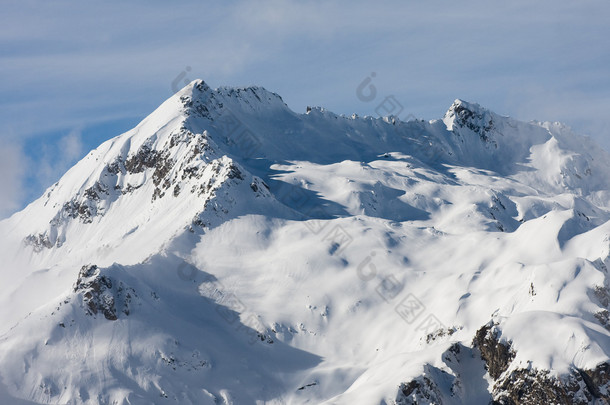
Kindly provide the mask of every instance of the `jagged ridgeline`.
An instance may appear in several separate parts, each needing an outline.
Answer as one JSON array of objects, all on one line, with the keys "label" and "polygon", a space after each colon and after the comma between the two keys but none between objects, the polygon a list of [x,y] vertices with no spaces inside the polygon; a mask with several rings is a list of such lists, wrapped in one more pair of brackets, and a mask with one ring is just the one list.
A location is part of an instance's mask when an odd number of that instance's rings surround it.
[{"label": "jagged ridgeline", "polygon": [[279,95],[258,87],[212,89],[199,79],[178,92],[131,130],[106,141],[79,162],[27,208],[0,223],[0,403],[53,404],[288,404],[589,404],[610,402],[610,283],[610,156],[591,140],[558,123],[518,121],[457,99],[441,120],[403,122],[395,117],[340,116],[316,106],[300,114],[289,109]]}]

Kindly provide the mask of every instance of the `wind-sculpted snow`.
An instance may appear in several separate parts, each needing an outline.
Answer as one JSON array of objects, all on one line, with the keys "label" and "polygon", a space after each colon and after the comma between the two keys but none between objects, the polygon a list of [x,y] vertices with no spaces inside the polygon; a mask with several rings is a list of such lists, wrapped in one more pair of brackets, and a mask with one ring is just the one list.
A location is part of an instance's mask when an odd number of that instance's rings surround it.
[{"label": "wind-sculpted snow", "polygon": [[457,99],[441,120],[403,122],[395,118],[344,117],[315,106],[302,114],[291,111],[278,95],[259,87],[213,89],[197,80],[170,98],[135,128],[98,146],[27,208],[0,223],[0,305],[0,403],[102,404],[285,404],[489,404],[603,403],[609,401],[610,333],[610,204],[610,157],[603,149],[559,123],[520,122]]}]

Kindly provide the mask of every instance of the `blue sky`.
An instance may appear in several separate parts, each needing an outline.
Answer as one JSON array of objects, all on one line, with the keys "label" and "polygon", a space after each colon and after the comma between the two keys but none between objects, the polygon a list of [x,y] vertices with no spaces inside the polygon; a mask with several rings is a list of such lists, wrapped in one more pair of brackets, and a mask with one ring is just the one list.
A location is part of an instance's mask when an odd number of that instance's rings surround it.
[{"label": "blue sky", "polygon": [[[43,193],[71,165],[104,140],[128,130],[172,94],[172,82],[184,71],[186,79],[202,78],[213,87],[257,84],[279,93],[292,109],[302,113],[308,105],[323,106],[337,113],[372,115],[384,96],[394,95],[404,107],[403,118],[409,114],[426,119],[440,118],[455,98],[477,102],[503,115],[529,120],[563,121],[580,133],[590,135],[610,151],[610,23],[610,2],[585,0],[577,2],[535,1],[490,2],[388,1],[233,1],[217,2],[183,1],[178,4],[163,1],[97,2],[20,0],[3,2],[0,20],[0,218],[8,216]],[[377,98],[365,103],[356,96],[356,87],[373,72]]]}]

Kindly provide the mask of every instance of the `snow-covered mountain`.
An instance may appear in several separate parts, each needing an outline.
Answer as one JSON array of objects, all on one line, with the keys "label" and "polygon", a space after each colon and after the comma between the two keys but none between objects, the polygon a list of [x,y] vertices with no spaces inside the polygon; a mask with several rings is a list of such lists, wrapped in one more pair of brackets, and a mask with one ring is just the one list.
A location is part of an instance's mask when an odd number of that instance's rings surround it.
[{"label": "snow-covered mountain", "polygon": [[480,404],[582,404],[610,402],[610,174],[610,155],[588,138],[576,135],[560,123],[520,122],[457,99],[441,120],[403,122],[395,118],[344,117],[316,107],[301,115],[290,110],[278,95],[259,87],[210,89],[203,81],[194,81],[169,99],[132,130],[107,141],[86,156],[27,208],[0,223],[0,404]]}]

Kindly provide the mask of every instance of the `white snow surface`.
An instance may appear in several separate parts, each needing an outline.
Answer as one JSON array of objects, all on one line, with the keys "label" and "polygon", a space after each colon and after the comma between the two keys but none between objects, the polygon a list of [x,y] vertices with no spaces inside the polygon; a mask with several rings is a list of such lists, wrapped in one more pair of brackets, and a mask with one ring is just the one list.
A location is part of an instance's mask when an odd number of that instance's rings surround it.
[{"label": "white snow surface", "polygon": [[[107,141],[86,156],[27,208],[0,223],[0,404],[393,404],[400,384],[423,374],[430,365],[470,381],[452,400],[456,403],[484,403],[490,399],[483,364],[477,358],[457,369],[443,360],[443,353],[455,342],[470,347],[476,330],[493,321],[518,354],[513,364],[562,374],[573,368],[593,368],[610,357],[610,331],[595,316],[608,308],[610,249],[610,156],[587,137],[577,135],[560,123],[520,122],[457,99],[441,120],[403,122],[394,118],[344,117],[316,107],[303,114],[292,112],[278,95],[259,87],[212,89],[198,79],[170,98],[132,130]],[[113,320],[87,306],[91,296],[115,309]],[[85,265],[97,265],[79,281],[98,280],[89,292],[78,288],[79,273]]]}]

